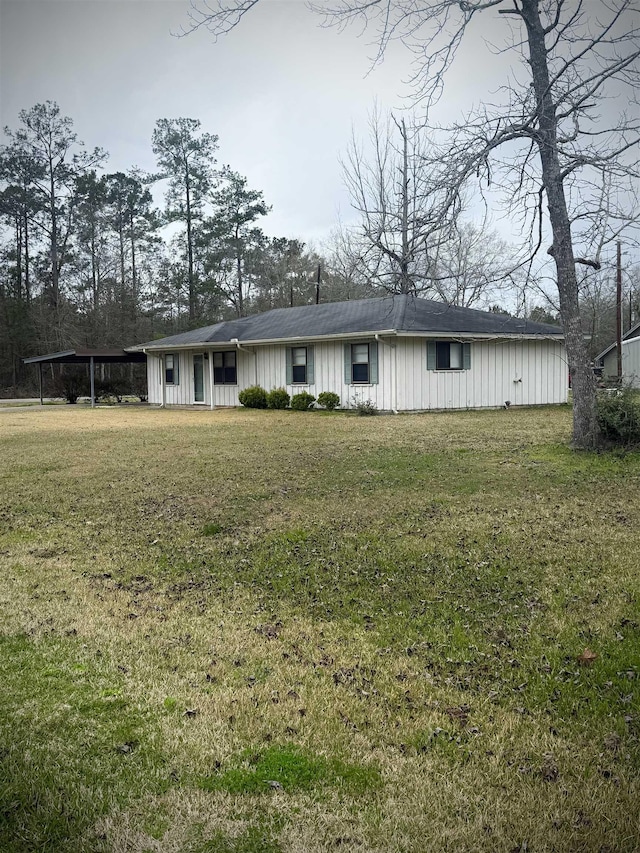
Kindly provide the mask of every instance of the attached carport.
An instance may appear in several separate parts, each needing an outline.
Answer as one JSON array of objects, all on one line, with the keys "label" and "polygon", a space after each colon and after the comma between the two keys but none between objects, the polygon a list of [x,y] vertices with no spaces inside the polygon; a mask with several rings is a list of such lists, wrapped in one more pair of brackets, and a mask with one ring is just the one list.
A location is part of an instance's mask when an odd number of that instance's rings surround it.
[{"label": "attached carport", "polygon": [[95,407],[95,364],[131,363],[146,363],[146,355],[142,352],[130,352],[123,350],[104,350],[74,349],[40,356],[35,356],[21,359],[24,364],[37,364],[39,371],[39,393],[41,406],[43,402],[43,384],[42,365],[47,364],[62,364],[89,365],[90,379],[90,385],[91,407]]}]

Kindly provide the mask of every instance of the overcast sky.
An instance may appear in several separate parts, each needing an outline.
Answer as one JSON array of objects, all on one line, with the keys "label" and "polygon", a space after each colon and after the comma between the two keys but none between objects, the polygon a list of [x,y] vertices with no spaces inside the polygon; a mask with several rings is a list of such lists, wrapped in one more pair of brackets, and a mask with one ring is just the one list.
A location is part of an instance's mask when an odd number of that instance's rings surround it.
[{"label": "overcast sky", "polygon": [[[235,31],[216,44],[205,29],[183,38],[174,36],[187,21],[187,0],[0,0],[0,121],[16,129],[19,111],[49,99],[57,102],[87,146],[101,146],[109,152],[108,170],[126,170],[134,166],[151,171],[156,167],[150,141],[156,119],[182,116],[200,119],[203,129],[220,137],[219,161],[247,176],[251,187],[262,190],[273,211],[264,224],[268,234],[319,241],[327,236],[339,218],[348,222],[352,216],[342,180],[338,157],[346,151],[353,126],[357,133],[366,133],[367,116],[376,100],[382,109],[406,106],[409,57],[399,44],[390,51],[383,65],[370,72],[373,35],[352,28],[342,33],[322,28],[302,0],[262,0]],[[448,119],[457,116],[464,105],[498,84],[505,67],[486,60],[484,44],[476,42],[483,61],[474,61],[474,46],[449,80],[448,94],[441,108]]]}]

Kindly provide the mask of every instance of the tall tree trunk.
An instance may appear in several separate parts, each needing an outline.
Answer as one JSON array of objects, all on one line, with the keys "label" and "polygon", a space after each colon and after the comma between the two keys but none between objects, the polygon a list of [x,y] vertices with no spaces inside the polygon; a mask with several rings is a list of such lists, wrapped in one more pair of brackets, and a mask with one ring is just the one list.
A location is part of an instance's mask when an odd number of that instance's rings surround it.
[{"label": "tall tree trunk", "polygon": [[131,258],[132,293],[132,303],[133,325],[132,333],[135,340],[137,333],[138,298],[138,291],[135,242],[134,221],[133,213],[130,214],[130,236]]},{"label": "tall tree trunk", "polygon": [[120,214],[118,220],[118,225],[120,252],[120,277],[121,281],[120,286],[120,308],[123,327],[126,318],[125,297],[125,257],[123,220]]},{"label": "tall tree trunk", "polygon": [[30,305],[31,301],[30,272],[29,238],[29,227],[26,209],[23,214],[23,225],[22,229],[23,233],[24,257],[24,274],[25,294],[27,305]]},{"label": "tall tree trunk", "polygon": [[22,269],[22,256],[23,236],[20,217],[16,215],[15,220],[16,269],[16,283],[15,292],[16,298],[20,303],[22,300],[22,280],[23,276]]},{"label": "tall tree trunk", "polygon": [[409,242],[409,188],[408,165],[408,144],[405,120],[403,118],[401,122],[401,134],[403,142],[403,155],[401,181],[401,202],[402,206],[401,219],[401,239],[402,243],[401,258],[401,268],[400,291],[404,294],[412,292],[413,286],[409,272],[410,253]]},{"label": "tall tree trunk", "polygon": [[58,231],[55,190],[53,162],[51,156],[49,159],[49,177],[50,181],[49,198],[51,225],[50,254],[51,262],[51,288],[50,303],[52,308],[57,311],[59,300],[58,250],[57,240],[58,236]]},{"label": "tall tree trunk", "polygon": [[537,103],[539,130],[538,146],[553,238],[553,257],[556,266],[560,313],[563,324],[573,395],[573,442],[576,447],[588,449],[597,446],[599,435],[596,412],[595,384],[590,365],[580,317],[577,279],[569,218],[557,142],[558,130],[555,106],[552,99],[544,29],[541,22],[537,0],[522,0],[522,10],[527,32],[530,64]]},{"label": "tall tree trunk", "polygon": [[191,328],[195,322],[196,312],[195,285],[194,274],[193,251],[192,219],[191,206],[191,188],[188,164],[185,163],[186,212],[187,240],[188,269],[189,311],[189,321]]},{"label": "tall tree trunk", "polygon": [[97,264],[96,241],[95,219],[92,214],[91,223],[91,264],[92,286],[92,301],[94,314],[96,314],[98,310],[98,281]]}]

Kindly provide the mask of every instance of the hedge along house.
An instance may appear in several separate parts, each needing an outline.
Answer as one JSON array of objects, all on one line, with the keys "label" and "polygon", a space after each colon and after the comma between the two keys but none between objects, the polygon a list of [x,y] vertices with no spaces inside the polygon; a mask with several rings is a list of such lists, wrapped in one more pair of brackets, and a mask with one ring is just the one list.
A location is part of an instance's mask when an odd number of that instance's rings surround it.
[{"label": "hedge along house", "polygon": [[257,383],[267,390],[284,386],[291,395],[305,390],[316,396],[324,390],[339,394],[342,407],[351,407],[356,400],[369,400],[381,410],[404,411],[498,407],[506,404],[528,405],[566,402],[568,375],[562,328],[503,315],[456,307],[407,295],[395,295],[380,298],[279,309],[186,332],[130,348],[147,354],[149,402],[164,405],[236,406],[240,390]]}]

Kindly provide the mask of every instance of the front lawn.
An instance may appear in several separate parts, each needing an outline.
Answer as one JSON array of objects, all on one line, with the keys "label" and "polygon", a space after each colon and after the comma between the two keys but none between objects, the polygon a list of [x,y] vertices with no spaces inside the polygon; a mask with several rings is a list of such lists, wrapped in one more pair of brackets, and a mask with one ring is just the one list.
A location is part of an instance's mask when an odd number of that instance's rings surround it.
[{"label": "front lawn", "polygon": [[0,850],[58,853],[285,853],[414,851],[637,851],[640,847],[640,686],[640,453],[574,454],[568,447],[571,413],[567,407],[361,418],[333,414],[263,411],[181,411],[53,408],[0,411]]}]

